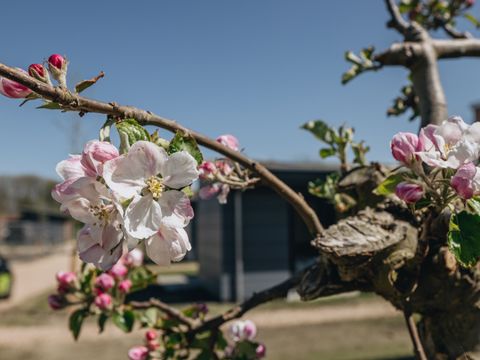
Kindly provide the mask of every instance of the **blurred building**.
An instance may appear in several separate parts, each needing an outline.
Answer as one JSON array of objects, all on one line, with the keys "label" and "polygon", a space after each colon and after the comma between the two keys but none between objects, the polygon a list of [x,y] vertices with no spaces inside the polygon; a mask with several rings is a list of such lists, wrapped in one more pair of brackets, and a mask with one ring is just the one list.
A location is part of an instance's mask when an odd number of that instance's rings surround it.
[{"label": "blurred building", "polygon": [[[236,301],[243,300],[254,292],[262,290],[286,279],[293,273],[312,263],[317,255],[316,251],[310,244],[311,236],[301,219],[290,205],[271,189],[265,186],[258,186],[254,189],[246,191],[231,191],[226,205],[220,205],[216,199],[197,202],[193,233],[193,239],[200,268],[199,278],[213,296],[222,301]],[[317,213],[324,224],[328,225],[334,222],[334,211],[332,206],[323,200],[309,194],[307,190],[308,182],[325,176],[336,169],[332,166],[313,164],[291,164],[271,163],[266,166],[297,192],[302,194]]]}]

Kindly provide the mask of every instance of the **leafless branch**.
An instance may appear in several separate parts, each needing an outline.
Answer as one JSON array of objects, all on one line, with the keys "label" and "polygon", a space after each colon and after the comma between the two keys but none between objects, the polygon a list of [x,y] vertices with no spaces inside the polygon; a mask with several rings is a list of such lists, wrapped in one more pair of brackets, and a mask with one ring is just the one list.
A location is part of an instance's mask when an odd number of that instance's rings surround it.
[{"label": "leafless branch", "polygon": [[413,344],[414,348],[415,355],[418,360],[428,360],[426,354],[419,336],[417,327],[410,311],[404,310],[403,312],[407,327]]},{"label": "leafless branch", "polygon": [[390,13],[391,19],[388,21],[387,26],[395,29],[399,32],[404,35],[406,35],[410,26],[410,25],[402,16],[395,1],[396,0],[385,0],[388,12]]},{"label": "leafless branch", "polygon": [[246,301],[232,308],[225,313],[208,320],[191,330],[188,335],[191,336],[209,330],[218,328],[223,324],[234,319],[239,318],[248,311],[262,304],[276,299],[285,298],[289,290],[297,286],[300,282],[302,280],[303,272],[297,274],[281,283],[270,288],[254,294]]},{"label": "leafless branch", "polygon": [[462,57],[476,57],[480,56],[480,39],[470,38],[472,39],[445,40],[432,40],[432,43],[435,50],[439,59],[455,58]]},{"label": "leafless branch", "polygon": [[16,69],[0,64],[0,76],[16,81],[26,86],[39,95],[46,99],[59,103],[64,111],[76,111],[84,113],[91,112],[110,115],[122,118],[134,118],[143,125],[153,125],[173,132],[180,131],[188,133],[195,138],[198,143],[219,153],[239,163],[257,174],[262,179],[264,183],[272,188],[282,197],[291,204],[302,218],[312,234],[316,235],[322,232],[323,228],[315,212],[303,198],[261,164],[254,160],[249,158],[242,153],[231,149],[202,134],[186,128],[174,121],[134,107],[120,105],[113,102],[107,103],[83,97],[64,89],[43,83]]},{"label": "leafless branch", "polygon": [[442,27],[447,34],[451,37],[455,39],[467,39],[472,38],[472,35],[468,32],[462,32],[456,29],[456,28],[449,24],[443,24]]}]

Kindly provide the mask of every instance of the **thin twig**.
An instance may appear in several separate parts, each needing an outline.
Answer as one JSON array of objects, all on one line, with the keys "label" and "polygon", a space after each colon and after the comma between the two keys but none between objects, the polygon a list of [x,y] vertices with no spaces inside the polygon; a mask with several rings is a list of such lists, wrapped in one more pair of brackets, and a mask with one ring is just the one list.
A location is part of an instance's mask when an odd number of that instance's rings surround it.
[{"label": "thin twig", "polygon": [[410,310],[404,310],[404,316],[409,333],[413,344],[414,348],[415,355],[418,360],[428,360],[424,349],[419,336],[418,332],[417,327],[413,318]]},{"label": "thin twig", "polygon": [[190,329],[194,326],[194,322],[189,318],[175,308],[170,306],[167,304],[155,298],[152,298],[148,301],[142,302],[138,301],[134,301],[127,303],[135,309],[145,309],[149,308],[154,307],[160,310],[171,317],[177,320],[181,323],[185,325]]},{"label": "thin twig", "polygon": [[391,18],[389,22],[388,21],[387,26],[395,29],[404,35],[406,34],[410,26],[410,25],[402,16],[395,2],[395,0],[385,0],[388,12],[390,13]]},{"label": "thin twig", "polygon": [[220,327],[223,324],[234,319],[239,318],[248,311],[260,305],[273,300],[286,297],[289,290],[299,284],[303,276],[303,272],[301,272],[281,283],[270,288],[254,294],[247,300],[224,313],[208,320],[191,330],[187,335],[191,337],[199,333]]},{"label": "thin twig", "polygon": [[67,90],[45,84],[16,69],[0,64],[0,75],[28,87],[33,91],[44,98],[62,105],[62,110],[68,111],[91,112],[110,115],[122,118],[135,118],[141,125],[153,125],[174,132],[181,131],[189,134],[194,137],[199,144],[211,149],[237,162],[257,174],[262,180],[295,208],[311,232],[315,236],[324,230],[315,212],[302,197],[261,164],[254,160],[249,158],[239,151],[235,151],[202,134],[186,128],[174,121],[134,107],[119,105],[113,102],[107,103],[82,97]]}]

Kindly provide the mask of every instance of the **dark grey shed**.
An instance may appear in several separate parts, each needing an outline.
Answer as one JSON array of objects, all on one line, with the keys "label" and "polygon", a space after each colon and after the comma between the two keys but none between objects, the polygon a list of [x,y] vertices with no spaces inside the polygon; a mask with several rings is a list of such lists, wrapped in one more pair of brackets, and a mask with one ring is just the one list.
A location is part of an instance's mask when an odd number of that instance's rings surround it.
[{"label": "dark grey shed", "polygon": [[[226,205],[219,205],[216,199],[196,202],[196,213],[193,232],[197,258],[200,266],[199,277],[210,293],[221,301],[236,301],[243,300],[254,292],[261,290],[287,278],[294,272],[315,260],[316,252],[309,244],[311,237],[307,229],[292,207],[269,188],[264,186],[259,186],[251,191],[231,191]],[[296,191],[302,194],[317,212],[324,223],[331,223],[335,220],[332,206],[323,200],[310,195],[307,190],[308,182],[325,176],[335,170],[335,167],[315,164],[297,164],[267,163],[268,168]]]}]

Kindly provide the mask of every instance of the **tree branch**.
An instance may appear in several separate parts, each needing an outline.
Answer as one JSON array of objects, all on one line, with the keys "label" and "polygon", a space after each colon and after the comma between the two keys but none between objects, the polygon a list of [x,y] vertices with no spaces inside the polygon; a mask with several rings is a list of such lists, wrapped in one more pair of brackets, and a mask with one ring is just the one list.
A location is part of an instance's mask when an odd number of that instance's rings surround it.
[{"label": "tree branch", "polygon": [[123,118],[135,118],[141,125],[153,125],[174,132],[179,131],[186,132],[193,136],[199,144],[211,149],[239,163],[257,174],[262,180],[282,197],[291,204],[302,218],[312,234],[316,235],[322,232],[323,228],[315,212],[307,203],[302,196],[298,194],[261,164],[239,152],[233,150],[202,134],[186,128],[174,121],[134,107],[119,105],[113,102],[107,103],[82,97],[67,90],[45,84],[16,69],[0,64],[0,75],[28,87],[33,91],[44,98],[61,104],[64,111],[76,111],[84,113],[91,112],[110,115]]},{"label": "tree branch", "polygon": [[404,310],[403,312],[407,327],[413,344],[414,348],[415,355],[418,360],[428,360],[426,354],[419,336],[417,327],[410,311]]},{"label": "tree branch", "polygon": [[281,283],[270,288],[254,294],[247,300],[224,313],[208,320],[191,330],[188,334],[189,337],[199,333],[220,327],[223,324],[234,319],[239,318],[248,311],[260,305],[273,300],[287,297],[288,291],[299,284],[303,275],[303,271],[297,274]]},{"label": "tree branch", "polygon": [[480,39],[475,39],[471,38],[471,39],[444,40],[432,40],[432,43],[435,50],[439,59],[455,58],[462,57],[476,57],[480,56]]},{"label": "tree branch", "polygon": [[402,16],[394,0],[385,0],[386,6],[391,18],[387,23],[387,27],[396,29],[399,32],[404,35],[406,35],[409,29],[410,25]]},{"label": "tree branch", "polygon": [[468,32],[461,32],[451,25],[443,22],[442,27],[447,34],[451,37],[455,39],[467,39],[472,38],[472,35]]}]

